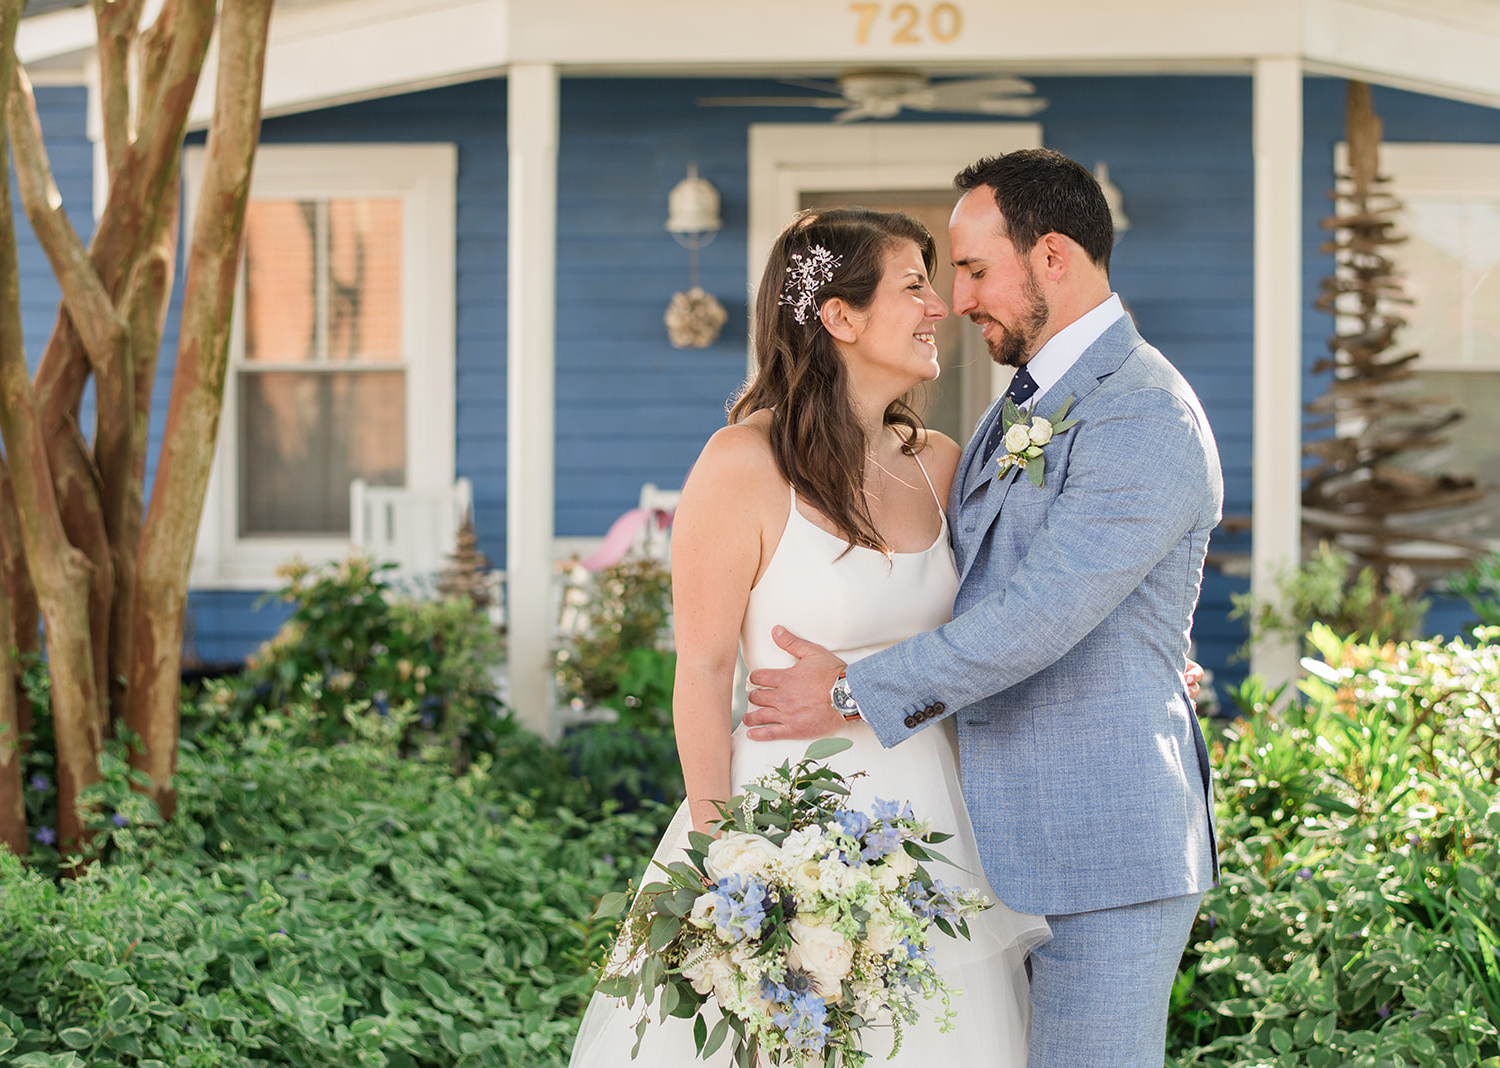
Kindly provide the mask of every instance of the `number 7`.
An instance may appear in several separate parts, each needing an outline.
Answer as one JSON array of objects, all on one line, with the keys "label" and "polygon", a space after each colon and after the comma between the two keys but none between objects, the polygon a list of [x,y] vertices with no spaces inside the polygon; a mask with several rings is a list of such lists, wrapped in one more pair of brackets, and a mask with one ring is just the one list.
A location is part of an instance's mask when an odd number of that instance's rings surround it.
[{"label": "number 7", "polygon": [[856,42],[859,46],[868,44],[871,29],[878,15],[880,7],[879,3],[850,3],[850,10],[861,18],[856,31]]}]

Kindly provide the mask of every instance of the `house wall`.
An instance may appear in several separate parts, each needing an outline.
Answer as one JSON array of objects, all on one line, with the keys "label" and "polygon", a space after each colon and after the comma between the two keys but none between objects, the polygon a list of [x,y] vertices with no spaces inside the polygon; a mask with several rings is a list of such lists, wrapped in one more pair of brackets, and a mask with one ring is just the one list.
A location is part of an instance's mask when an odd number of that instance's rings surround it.
[{"label": "house wall", "polygon": [[[568,78],[562,84],[558,257],[556,534],[595,537],[636,500],[642,482],[679,485],[703,442],[723,421],[724,406],[745,374],[747,133],[750,122],[828,121],[821,110],[699,108],[697,96],[785,92],[768,80]],[[1175,363],[1198,391],[1216,430],[1226,473],[1226,515],[1250,515],[1252,227],[1251,85],[1246,77],[1037,78],[1049,106],[1039,117],[1045,142],[1087,164],[1106,160],[1132,223],[1114,253],[1113,280],[1148,338]],[[507,171],[504,80],[489,80],[266,121],[266,143],[450,141],[458,144],[457,472],[472,479],[483,550],[495,561],[504,561],[506,416],[505,309]],[[692,161],[721,192],[724,230],[701,254],[701,282],[731,314],[717,344],[701,350],[672,350],[660,318],[672,293],[688,285],[688,254],[664,230],[667,194]],[[1304,172],[1304,368],[1322,355],[1331,323],[1310,303],[1332,260],[1318,251],[1332,178],[1332,146],[1342,135],[1343,82],[1307,79]],[[1394,91],[1376,92],[1389,140],[1500,141],[1500,112]],[[209,661],[241,657],[274,628],[285,609],[251,610],[254,593],[197,590],[192,600],[191,636],[198,656]],[[1230,596],[1248,582],[1209,570],[1195,628],[1201,657],[1225,683],[1243,676],[1244,666],[1228,662],[1244,631],[1228,618]],[[63,195],[87,219],[90,156],[83,130],[83,90],[45,88],[49,141],[57,161],[75,150],[78,167]],[[56,289],[38,252],[23,249],[29,350],[39,351],[55,309]],[[1214,552],[1249,553],[1248,535],[1222,535],[1212,545]],[[175,336],[167,338],[156,401],[164,406]],[[1314,396],[1323,385],[1306,373],[1303,395]]]}]

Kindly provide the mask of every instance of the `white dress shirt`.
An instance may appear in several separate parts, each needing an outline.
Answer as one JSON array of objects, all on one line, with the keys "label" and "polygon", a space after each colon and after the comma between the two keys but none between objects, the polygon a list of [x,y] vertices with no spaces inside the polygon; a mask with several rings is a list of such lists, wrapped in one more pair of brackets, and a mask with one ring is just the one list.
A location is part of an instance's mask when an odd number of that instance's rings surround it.
[{"label": "white dress shirt", "polygon": [[1024,365],[1038,386],[1035,397],[1039,398],[1060,380],[1087,348],[1124,314],[1123,304],[1117,294],[1112,293],[1106,300],[1058,332]]}]

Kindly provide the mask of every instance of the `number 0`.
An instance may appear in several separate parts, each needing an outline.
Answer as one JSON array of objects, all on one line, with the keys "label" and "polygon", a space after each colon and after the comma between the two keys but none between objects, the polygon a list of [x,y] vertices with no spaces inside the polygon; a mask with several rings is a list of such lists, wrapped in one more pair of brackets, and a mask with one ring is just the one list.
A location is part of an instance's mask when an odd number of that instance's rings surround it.
[{"label": "number 0", "polygon": [[962,31],[962,16],[957,6],[951,3],[938,3],[932,9],[929,16],[929,27],[932,37],[939,42],[947,43],[956,39]]}]

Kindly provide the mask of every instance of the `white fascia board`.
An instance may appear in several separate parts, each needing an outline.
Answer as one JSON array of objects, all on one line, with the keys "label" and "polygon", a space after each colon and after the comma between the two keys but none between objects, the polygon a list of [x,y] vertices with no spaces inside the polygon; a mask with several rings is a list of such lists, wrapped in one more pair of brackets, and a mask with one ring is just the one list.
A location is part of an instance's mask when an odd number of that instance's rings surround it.
[{"label": "white fascia board", "polygon": [[18,27],[15,48],[16,55],[23,65],[43,64],[48,62],[93,52],[96,41],[96,25],[91,8],[85,7],[55,11],[22,19]]},{"label": "white fascia board", "polygon": [[550,0],[544,3],[516,3],[511,13],[511,58],[593,70],[674,69],[690,65],[751,66],[904,64],[942,70],[969,64],[1024,66],[1095,63],[1117,70],[1122,65],[1176,69],[1242,61],[1261,54],[1294,55],[1298,44],[1301,0],[1139,0],[1125,5],[1115,0],[1071,0],[1066,4],[1027,4],[974,0],[922,4],[808,2],[804,0],[635,0]]},{"label": "white fascia board", "polygon": [[1422,0],[1421,4],[1371,0],[1303,0],[1304,68],[1309,72],[1362,79],[1378,84],[1500,108],[1500,3],[1475,4],[1469,0]]},{"label": "white fascia board", "polygon": [[[344,0],[278,9],[273,16],[267,53],[263,114],[273,116],[459,82],[504,71],[508,53],[507,0]],[[214,53],[208,61],[189,120],[196,127],[206,126],[212,114]]]}]

